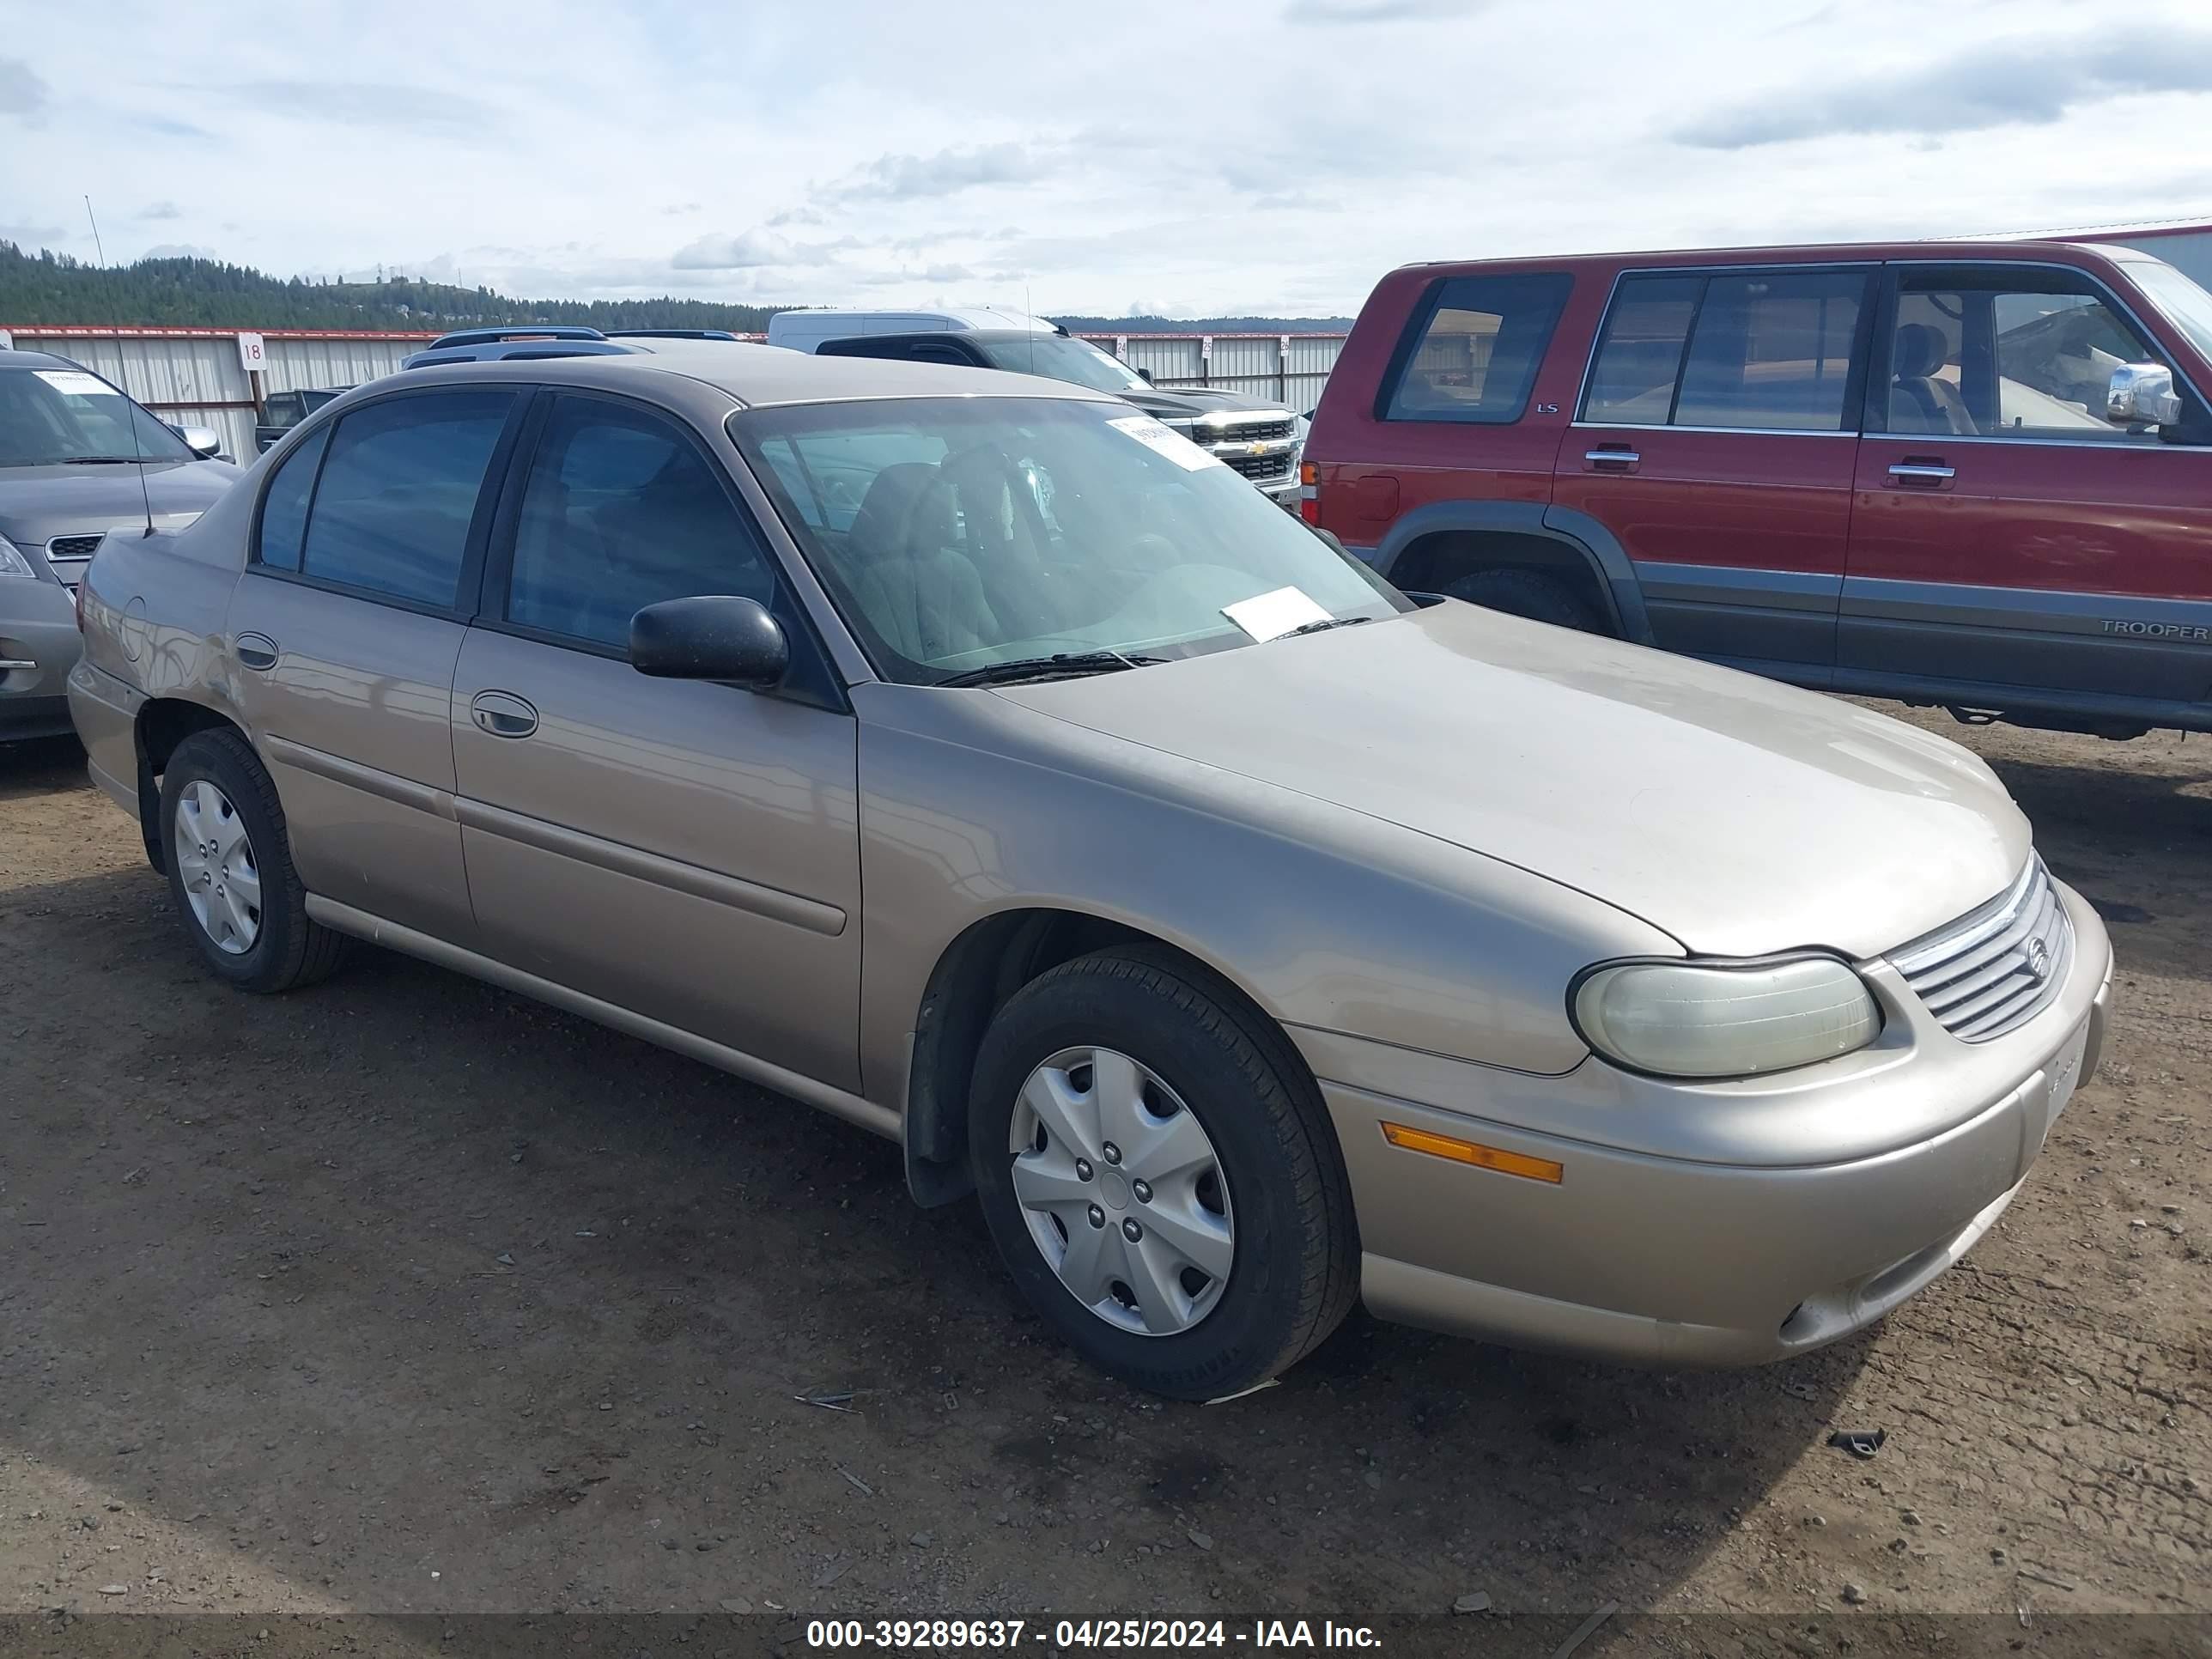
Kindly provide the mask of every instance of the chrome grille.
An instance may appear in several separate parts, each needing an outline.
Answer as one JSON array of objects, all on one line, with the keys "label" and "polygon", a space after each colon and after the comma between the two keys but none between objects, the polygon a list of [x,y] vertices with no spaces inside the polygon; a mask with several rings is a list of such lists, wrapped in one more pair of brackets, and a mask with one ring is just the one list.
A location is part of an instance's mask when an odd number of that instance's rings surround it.
[{"label": "chrome grille", "polygon": [[1261,417],[1229,422],[1204,421],[1195,423],[1195,435],[1201,443],[1265,441],[1279,441],[1294,437],[1296,429],[1294,416]]},{"label": "chrome grille", "polygon": [[2074,948],[2072,928],[2040,856],[2032,854],[2026,869],[2008,890],[1955,921],[1889,954],[1889,960],[1945,1029],[1965,1042],[1981,1042],[2013,1030],[2037,1013],[2055,997],[2069,971]]}]

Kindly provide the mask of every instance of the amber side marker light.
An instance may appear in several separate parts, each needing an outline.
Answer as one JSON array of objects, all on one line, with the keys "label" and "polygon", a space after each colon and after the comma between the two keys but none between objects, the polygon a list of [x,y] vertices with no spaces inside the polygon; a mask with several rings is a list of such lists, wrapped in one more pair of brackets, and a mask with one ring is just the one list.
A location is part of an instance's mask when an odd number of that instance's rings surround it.
[{"label": "amber side marker light", "polygon": [[1562,1182],[1563,1167],[1559,1163],[1385,1121],[1380,1125],[1385,1139],[1391,1146],[1497,1172],[1555,1184]]}]

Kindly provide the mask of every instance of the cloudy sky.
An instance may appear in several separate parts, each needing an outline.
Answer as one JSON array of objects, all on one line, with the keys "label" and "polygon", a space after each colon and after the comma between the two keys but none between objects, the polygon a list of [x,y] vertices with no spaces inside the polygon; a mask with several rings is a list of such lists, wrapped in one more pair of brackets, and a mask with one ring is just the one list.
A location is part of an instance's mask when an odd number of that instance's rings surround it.
[{"label": "cloudy sky", "polygon": [[294,6],[0,0],[0,237],[92,258],[88,193],[109,260],[188,249],[289,275],[398,270],[536,296],[659,295],[810,303],[1005,302],[1059,313],[1342,313],[1392,264],[1443,257],[1981,232],[2212,214],[2212,9],[2199,0],[1131,0],[1087,9],[972,0],[830,0],[719,7],[680,0]]}]

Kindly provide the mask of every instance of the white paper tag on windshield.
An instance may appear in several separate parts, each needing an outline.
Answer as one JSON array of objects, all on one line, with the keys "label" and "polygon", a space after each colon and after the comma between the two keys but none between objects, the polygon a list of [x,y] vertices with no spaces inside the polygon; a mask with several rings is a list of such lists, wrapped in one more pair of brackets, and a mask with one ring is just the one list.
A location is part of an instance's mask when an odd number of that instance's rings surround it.
[{"label": "white paper tag on windshield", "polygon": [[1330,612],[1296,586],[1285,586],[1222,608],[1224,614],[1257,642],[1270,640],[1310,623],[1330,620]]},{"label": "white paper tag on windshield", "polygon": [[1185,469],[1194,471],[1225,465],[1201,447],[1149,416],[1141,415],[1110,420],[1108,424],[1149,447]]},{"label": "white paper tag on windshield", "polygon": [[36,377],[66,395],[84,396],[120,395],[114,388],[91,374],[78,370],[34,370]]}]

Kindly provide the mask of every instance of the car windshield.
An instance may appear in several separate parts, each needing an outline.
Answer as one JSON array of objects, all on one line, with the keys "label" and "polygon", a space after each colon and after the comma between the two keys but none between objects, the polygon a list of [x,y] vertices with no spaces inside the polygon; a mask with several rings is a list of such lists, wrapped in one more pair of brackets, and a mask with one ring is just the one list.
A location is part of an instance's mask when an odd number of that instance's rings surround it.
[{"label": "car windshield", "polygon": [[2159,261],[2130,262],[2126,269],[2160,311],[2205,358],[2212,360],[2212,293],[2173,266]]},{"label": "car windshield", "polygon": [[58,368],[0,370],[0,466],[33,466],[140,459],[162,462],[192,460],[194,456],[174,433],[103,380],[80,369]]},{"label": "car windshield", "polygon": [[1025,339],[994,341],[984,344],[985,354],[994,366],[1003,370],[1034,374],[1113,393],[1145,390],[1147,383],[1125,363],[1086,341],[1067,336],[1037,332]]},{"label": "car windshield", "polygon": [[1075,399],[975,398],[884,400],[738,411],[728,427],[827,589],[886,679],[931,684],[1001,664],[1099,652],[1157,659],[1233,649],[1315,622],[1388,617],[1411,605],[1364,567],[1334,550],[1202,449],[1123,404]]}]

